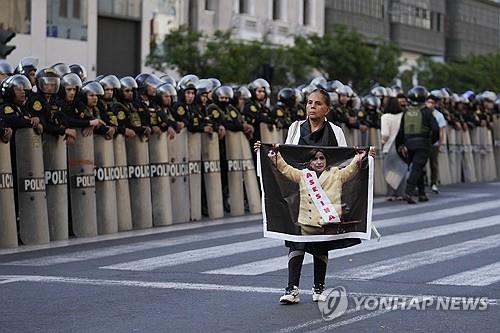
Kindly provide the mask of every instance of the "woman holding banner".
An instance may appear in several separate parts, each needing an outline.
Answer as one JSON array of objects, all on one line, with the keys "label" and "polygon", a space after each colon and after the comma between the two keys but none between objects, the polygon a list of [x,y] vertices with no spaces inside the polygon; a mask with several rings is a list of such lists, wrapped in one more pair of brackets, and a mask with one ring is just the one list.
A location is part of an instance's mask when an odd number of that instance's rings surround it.
[{"label": "woman holding banner", "polygon": [[[359,244],[361,241],[357,238],[345,238],[343,239],[319,242],[299,242],[285,241],[285,245],[289,248],[288,263],[288,285],[285,290],[285,294],[280,299],[280,303],[285,304],[293,304],[299,302],[299,289],[298,289],[305,252],[312,254],[314,258],[314,274],[313,301],[325,301],[327,296],[323,294],[328,260],[328,250],[343,248]],[[307,114],[307,119],[302,121],[296,121],[290,126],[286,142],[286,144],[333,147],[340,146],[347,146],[344,134],[341,128],[327,121],[326,116],[331,108],[330,98],[327,92],[320,89],[316,89],[309,95],[306,108]],[[262,143],[256,142],[253,149],[257,150],[260,149]],[[316,153],[315,155],[319,160],[321,154]]]}]

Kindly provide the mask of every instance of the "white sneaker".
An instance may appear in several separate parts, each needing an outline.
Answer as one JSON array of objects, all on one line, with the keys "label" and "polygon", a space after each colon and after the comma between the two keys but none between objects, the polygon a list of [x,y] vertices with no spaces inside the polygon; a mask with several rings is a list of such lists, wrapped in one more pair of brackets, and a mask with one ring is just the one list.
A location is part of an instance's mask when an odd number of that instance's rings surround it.
[{"label": "white sneaker", "polygon": [[431,187],[431,189],[433,193],[438,194],[439,192],[439,190],[436,184],[433,184]]},{"label": "white sneaker", "polygon": [[326,302],[327,298],[327,296],[323,293],[324,291],[324,286],[320,286],[318,287],[313,287],[312,292],[312,298],[313,302]]},{"label": "white sneaker", "polygon": [[297,286],[292,286],[294,287],[290,289],[287,287],[284,295],[280,297],[280,303],[285,304],[291,304],[298,303],[300,300],[299,295],[300,291]]}]

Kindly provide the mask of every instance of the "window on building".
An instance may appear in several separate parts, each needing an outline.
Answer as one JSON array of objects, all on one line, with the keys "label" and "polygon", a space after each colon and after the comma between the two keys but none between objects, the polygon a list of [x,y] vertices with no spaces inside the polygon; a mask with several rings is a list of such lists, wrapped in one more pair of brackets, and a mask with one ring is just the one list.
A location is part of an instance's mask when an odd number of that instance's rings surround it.
[{"label": "window on building", "polygon": [[79,0],[74,0],[73,5],[73,18],[80,18],[81,14],[81,1]]},{"label": "window on building", "polygon": [[248,0],[239,0],[239,13],[242,14],[248,14],[249,12],[248,4]]},{"label": "window on building", "polygon": [[280,20],[281,18],[281,0],[273,0],[272,16],[273,20]]},{"label": "window on building", "polygon": [[67,17],[68,9],[68,0],[60,0],[59,3],[59,16],[62,17]]},{"label": "window on building", "polygon": [[5,29],[11,29],[17,33],[30,34],[31,16],[31,0],[11,0],[9,1],[0,1],[1,5],[2,4],[0,12],[0,28]]},{"label": "window on building", "polygon": [[88,21],[87,12],[88,0],[52,0],[47,2],[47,37],[53,37],[80,40],[87,40],[87,29]]},{"label": "window on building", "polygon": [[125,17],[140,19],[141,17],[141,10],[142,0],[98,0],[98,13],[101,15]]},{"label": "window on building", "polygon": [[436,13],[436,28],[435,30],[439,32],[442,30],[441,23],[442,18],[442,14],[440,13]]},{"label": "window on building", "polygon": [[307,25],[306,26],[311,24],[311,18],[310,20],[311,12],[311,5],[310,0],[304,0],[303,3],[303,25]]},{"label": "window on building", "polygon": [[215,5],[214,1],[216,0],[206,0],[205,3],[205,10],[211,11],[215,11]]}]

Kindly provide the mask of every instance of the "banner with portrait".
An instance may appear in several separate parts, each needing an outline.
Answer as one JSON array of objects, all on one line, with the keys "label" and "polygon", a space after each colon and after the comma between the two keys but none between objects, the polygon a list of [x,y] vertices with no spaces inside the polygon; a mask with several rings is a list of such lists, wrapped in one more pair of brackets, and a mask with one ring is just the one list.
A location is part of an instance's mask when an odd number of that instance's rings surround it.
[{"label": "banner with portrait", "polygon": [[267,144],[262,144],[258,156],[258,168],[262,193],[262,204],[264,236],[267,237],[299,242],[327,241],[350,238],[370,239],[372,228],[373,185],[373,158],[367,155],[369,148],[337,147],[318,147],[294,145],[281,145],[277,148]]}]

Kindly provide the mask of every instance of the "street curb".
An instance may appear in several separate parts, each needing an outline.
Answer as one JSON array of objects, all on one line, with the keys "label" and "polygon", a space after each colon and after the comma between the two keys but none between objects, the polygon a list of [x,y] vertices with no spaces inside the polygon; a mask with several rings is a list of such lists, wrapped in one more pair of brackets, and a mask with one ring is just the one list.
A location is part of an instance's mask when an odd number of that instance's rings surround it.
[{"label": "street curb", "polygon": [[91,243],[97,243],[112,240],[117,240],[135,237],[170,233],[173,232],[196,229],[206,227],[247,222],[254,221],[262,219],[262,214],[258,213],[235,217],[226,217],[218,219],[210,219],[180,223],[167,226],[157,227],[146,229],[126,231],[113,234],[103,235],[99,235],[95,237],[81,238],[73,238],[66,240],[58,241],[54,241],[47,244],[35,245],[22,245],[16,248],[4,249],[0,249],[0,256],[4,255],[34,251],[48,249],[60,248]]}]

